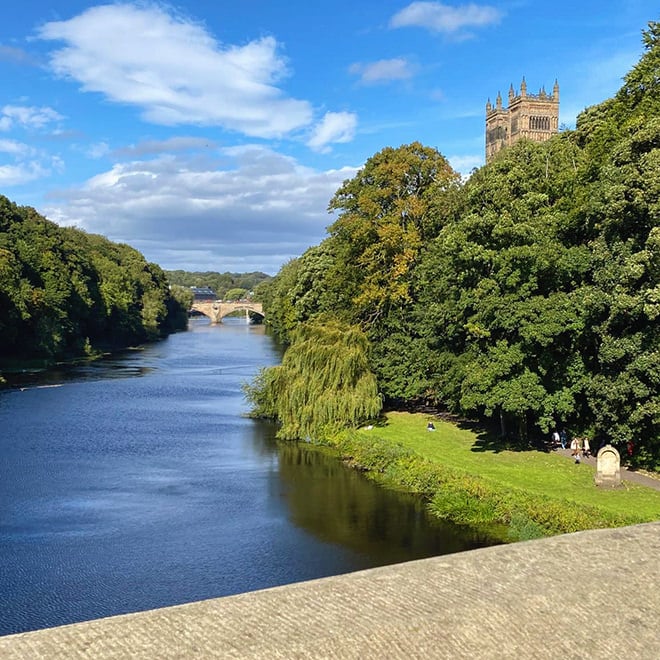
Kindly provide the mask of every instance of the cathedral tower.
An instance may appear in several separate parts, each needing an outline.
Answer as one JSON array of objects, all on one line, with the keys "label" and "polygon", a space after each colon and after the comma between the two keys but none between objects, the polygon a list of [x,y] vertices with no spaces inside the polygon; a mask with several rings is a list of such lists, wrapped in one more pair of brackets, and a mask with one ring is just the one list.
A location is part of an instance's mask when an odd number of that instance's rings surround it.
[{"label": "cathedral tower", "polygon": [[490,162],[497,152],[521,139],[528,139],[541,142],[558,133],[559,122],[559,86],[556,80],[551,95],[542,87],[538,94],[528,94],[526,81],[523,77],[518,95],[511,84],[508,95],[508,107],[503,109],[501,96],[498,91],[495,107],[488,99],[486,106],[486,163]]}]

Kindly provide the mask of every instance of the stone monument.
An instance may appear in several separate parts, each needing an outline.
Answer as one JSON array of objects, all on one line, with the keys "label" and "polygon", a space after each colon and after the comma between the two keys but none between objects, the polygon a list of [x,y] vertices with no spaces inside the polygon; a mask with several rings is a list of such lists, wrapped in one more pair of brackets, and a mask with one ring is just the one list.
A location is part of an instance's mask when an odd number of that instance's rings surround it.
[{"label": "stone monument", "polygon": [[597,455],[597,466],[595,480],[597,486],[619,487],[621,483],[620,464],[620,455],[616,448],[609,444],[600,448]]}]

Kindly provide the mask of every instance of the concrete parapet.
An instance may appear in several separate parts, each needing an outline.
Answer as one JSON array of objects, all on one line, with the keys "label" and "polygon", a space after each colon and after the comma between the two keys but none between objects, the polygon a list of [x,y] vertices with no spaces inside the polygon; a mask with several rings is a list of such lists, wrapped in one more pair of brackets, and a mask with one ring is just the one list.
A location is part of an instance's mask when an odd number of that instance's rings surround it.
[{"label": "concrete parapet", "polygon": [[0,638],[0,656],[5,660],[21,659],[126,658],[388,658],[614,658],[657,659],[660,655],[660,522],[617,529],[590,531],[427,559],[260,591]]}]

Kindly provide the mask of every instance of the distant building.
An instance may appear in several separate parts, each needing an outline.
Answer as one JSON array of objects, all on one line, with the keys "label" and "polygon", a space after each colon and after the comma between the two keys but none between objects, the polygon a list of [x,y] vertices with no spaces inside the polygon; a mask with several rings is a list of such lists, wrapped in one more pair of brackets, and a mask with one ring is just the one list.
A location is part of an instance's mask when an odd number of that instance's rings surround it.
[{"label": "distant building", "polygon": [[190,287],[194,297],[194,301],[198,302],[205,301],[213,301],[217,299],[217,294],[209,287]]},{"label": "distant building", "polygon": [[507,108],[503,108],[501,95],[498,91],[495,107],[488,98],[486,106],[486,163],[490,162],[495,154],[504,148],[522,139],[528,139],[542,143],[559,132],[559,84],[555,81],[552,94],[548,94],[542,86],[538,94],[528,94],[526,81],[523,76],[520,88],[520,93],[516,94],[512,84],[510,87]]}]

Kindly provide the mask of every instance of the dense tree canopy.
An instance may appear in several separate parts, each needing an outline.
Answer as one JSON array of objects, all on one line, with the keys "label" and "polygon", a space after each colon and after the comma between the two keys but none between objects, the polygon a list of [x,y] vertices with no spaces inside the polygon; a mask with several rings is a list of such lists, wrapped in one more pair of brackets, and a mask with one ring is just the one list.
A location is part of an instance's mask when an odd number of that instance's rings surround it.
[{"label": "dense tree canopy", "polygon": [[49,360],[92,353],[97,350],[130,345],[159,337],[164,333],[187,326],[187,311],[170,292],[164,273],[158,266],[147,262],[140,253],[126,245],[113,243],[100,236],[90,235],[76,229],[59,227],[41,216],[33,208],[17,206],[0,195],[0,360],[38,358]]},{"label": "dense tree canopy", "polygon": [[270,284],[263,303],[272,326],[295,350],[297,325],[311,320],[320,325],[335,317],[360,326],[370,342],[369,361],[380,391],[390,405],[419,402],[433,403],[473,417],[493,418],[504,432],[526,440],[562,425],[599,443],[636,444],[635,461],[651,465],[660,463],[660,81],[660,24],[652,23],[644,34],[645,53],[615,97],[580,114],[575,131],[566,131],[544,143],[521,142],[503,151],[461,185],[444,158],[436,151],[416,143],[382,150],[336,192],[329,208],[340,212],[323,243],[286,265]]},{"label": "dense tree canopy", "polygon": [[446,160],[437,150],[414,143],[396,149],[386,148],[371,158],[352,180],[344,182],[331,201],[328,208],[341,211],[339,217],[329,228],[330,241],[335,261],[327,277],[338,280],[340,289],[351,292],[353,312],[357,319],[372,323],[391,308],[411,302],[411,277],[425,242],[435,235],[442,216],[435,211],[443,196],[457,184],[458,177]]}]

